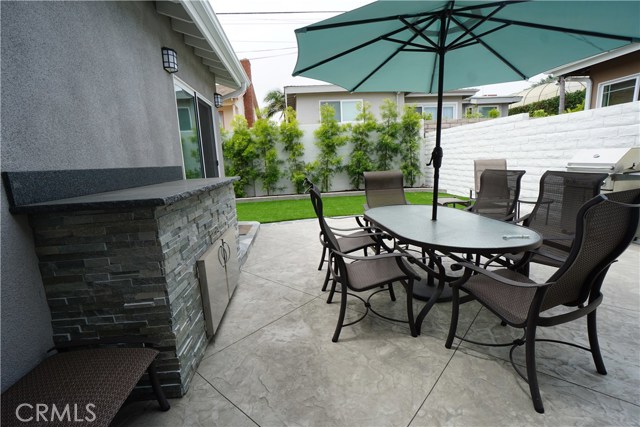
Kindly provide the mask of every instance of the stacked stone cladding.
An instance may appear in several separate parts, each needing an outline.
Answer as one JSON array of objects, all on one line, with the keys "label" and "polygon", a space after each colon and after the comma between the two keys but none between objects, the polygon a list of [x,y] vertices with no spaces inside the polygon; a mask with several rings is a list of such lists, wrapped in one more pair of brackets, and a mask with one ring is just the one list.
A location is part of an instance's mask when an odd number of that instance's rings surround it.
[{"label": "stacked stone cladding", "polygon": [[[181,396],[186,392],[207,344],[196,261],[228,227],[237,228],[235,201],[232,185],[227,185],[189,197],[169,205],[35,214],[30,216],[43,283],[51,313],[55,342],[118,336],[142,337],[155,343],[162,352],[157,365],[164,391],[170,396]],[[143,384],[139,393],[146,393],[148,386]]]}]

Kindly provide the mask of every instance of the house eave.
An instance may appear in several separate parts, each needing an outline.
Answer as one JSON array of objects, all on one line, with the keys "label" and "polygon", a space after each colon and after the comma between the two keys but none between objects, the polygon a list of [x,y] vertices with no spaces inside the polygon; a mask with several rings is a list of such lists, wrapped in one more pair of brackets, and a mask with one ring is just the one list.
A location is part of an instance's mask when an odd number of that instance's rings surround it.
[{"label": "house eave", "polygon": [[603,53],[578,61],[561,66],[544,72],[544,73],[554,77],[563,76],[579,70],[587,68],[594,65],[640,50],[640,43],[633,43],[626,46]]}]

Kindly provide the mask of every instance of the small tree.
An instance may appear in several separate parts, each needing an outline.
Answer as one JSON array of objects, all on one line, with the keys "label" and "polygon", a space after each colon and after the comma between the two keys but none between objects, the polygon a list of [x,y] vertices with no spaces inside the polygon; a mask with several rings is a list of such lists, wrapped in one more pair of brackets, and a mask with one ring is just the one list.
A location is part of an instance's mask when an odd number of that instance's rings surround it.
[{"label": "small tree", "polygon": [[287,153],[287,158],[289,178],[298,194],[305,192],[304,180],[305,176],[305,163],[301,159],[304,154],[304,144],[300,141],[305,133],[300,129],[296,116],[296,111],[291,107],[287,107],[284,113],[283,121],[280,124],[280,138],[283,144],[285,153]]},{"label": "small tree", "polygon": [[269,195],[278,189],[277,184],[282,174],[280,167],[283,161],[277,158],[276,143],[278,139],[278,129],[276,125],[262,114],[260,119],[256,120],[251,131],[258,155],[261,162],[259,177],[261,178],[263,190]]},{"label": "small tree", "polygon": [[234,189],[237,197],[246,197],[246,186],[253,185],[255,195],[255,181],[259,174],[256,168],[256,162],[258,155],[246,119],[240,115],[236,115],[233,119],[231,124],[233,131],[232,135],[223,143],[223,153],[225,161],[225,174],[229,176],[238,176],[241,178],[234,183]]},{"label": "small tree", "polygon": [[279,114],[280,117],[282,117],[284,113],[285,107],[285,96],[283,92],[279,89],[273,89],[268,92],[264,97],[264,101],[266,104],[265,110],[260,113],[266,116],[266,118],[271,118]]},{"label": "small tree", "polygon": [[495,109],[491,109],[488,113],[488,117],[492,119],[499,118],[501,115],[499,110],[494,108]]},{"label": "small tree", "polygon": [[321,119],[319,128],[314,131],[314,135],[316,139],[315,144],[320,150],[317,160],[307,168],[315,180],[319,181],[321,190],[328,191],[330,187],[332,177],[343,168],[342,163],[342,159],[338,154],[338,148],[346,144],[346,138],[343,134],[344,128],[339,124],[335,118],[335,110],[328,104],[323,104],[320,109]]},{"label": "small tree", "polygon": [[421,174],[419,157],[420,141],[420,127],[423,116],[412,107],[405,105],[403,111],[400,123],[400,132],[399,149],[401,157],[401,169],[408,186],[414,186],[418,178]]},{"label": "small tree", "polygon": [[356,119],[356,123],[351,126],[351,139],[353,146],[349,162],[346,167],[352,187],[358,190],[363,181],[363,173],[371,170],[375,167],[372,158],[371,160],[372,144],[370,137],[371,133],[376,131],[378,125],[372,113],[370,104],[365,102],[357,106],[359,113]]},{"label": "small tree", "polygon": [[400,128],[398,121],[398,117],[397,104],[392,100],[387,98],[383,102],[381,109],[381,115],[382,121],[378,127],[379,137],[374,149],[377,155],[377,164],[376,166],[378,170],[388,170],[392,168],[394,159],[399,151],[398,141]]}]

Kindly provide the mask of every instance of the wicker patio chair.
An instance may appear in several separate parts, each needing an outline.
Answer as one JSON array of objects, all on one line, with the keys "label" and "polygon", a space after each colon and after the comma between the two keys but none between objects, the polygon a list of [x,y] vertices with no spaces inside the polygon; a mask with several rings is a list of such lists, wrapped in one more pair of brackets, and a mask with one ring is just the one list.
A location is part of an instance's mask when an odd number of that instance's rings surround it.
[{"label": "wicker patio chair", "polygon": [[[524,329],[524,336],[504,346],[511,346],[510,358],[515,370],[528,383],[535,410],[542,414],[544,409],[537,381],[535,355],[535,341],[563,342],[554,340],[536,339],[536,328],[552,326],[568,322],[587,316],[589,348],[571,343],[565,343],[591,352],[597,372],[604,375],[606,371],[599,347],[596,326],[596,310],[602,301],[601,286],[609,267],[628,246],[637,232],[640,212],[640,189],[595,196],[578,210],[575,228],[575,240],[567,259],[546,283],[536,283],[523,275],[508,269],[490,271],[470,263],[460,263],[465,269],[466,282],[453,285],[452,317],[446,347],[451,348],[457,327],[460,300],[459,291],[464,291],[500,318],[504,324]],[[525,344],[526,360],[526,376],[521,372],[513,361],[514,348]],[[561,313],[556,307],[565,306]],[[464,338],[456,337],[477,344],[481,344]],[[555,308],[552,313],[546,311]],[[501,344],[485,344],[495,346]]]},{"label": "wicker patio chair", "polygon": [[[383,318],[408,324],[412,336],[417,336],[413,312],[413,284],[419,277],[408,264],[416,261],[414,257],[408,254],[396,252],[390,252],[362,257],[349,255],[342,251],[342,242],[327,224],[322,214],[322,203],[321,194],[314,185],[309,190],[311,201],[318,217],[326,244],[329,249],[330,259],[328,265],[333,278],[331,290],[327,303],[331,303],[337,284],[340,284],[341,299],[340,312],[336,328],[332,339],[333,343],[338,341],[342,327],[352,325],[362,320],[370,311]],[[394,319],[382,315],[374,310],[370,303],[371,297],[377,293],[388,289],[392,298],[395,302],[392,284],[398,281],[403,285],[406,291],[407,320]],[[345,318],[348,294],[358,298],[365,304],[365,313],[356,320],[345,324]],[[366,300],[352,293],[371,290],[377,288],[382,288],[375,292],[371,293]],[[380,237],[380,233],[373,233],[376,238]]]},{"label": "wicker patio chair", "polygon": [[607,175],[603,173],[589,173],[554,171],[547,171],[541,178],[538,199],[531,213],[518,219],[523,225],[536,231],[544,237],[543,245],[523,260],[523,255],[510,255],[506,257],[516,264],[516,269],[528,276],[529,261],[559,268],[568,256],[575,234],[575,219],[578,211],[583,204],[600,193],[600,187]]},{"label": "wicker patio chair", "polygon": [[[2,426],[13,427],[28,425],[41,425],[72,426],[77,424],[105,427],[109,426],[118,411],[142,376],[147,372],[161,410],[166,411],[170,406],[161,388],[155,368],[155,359],[159,353],[156,349],[146,347],[134,348],[115,347],[97,348],[82,348],[97,345],[83,342],[59,347],[60,352],[46,359],[2,394]],[[94,340],[100,344],[132,341],[125,338]],[[36,420],[36,409],[45,407],[36,405],[46,405],[44,419]],[[83,422],[79,423],[75,421],[76,416],[82,418]],[[30,417],[32,422],[24,423]],[[52,413],[54,404],[56,413]]]},{"label": "wicker patio chair", "polygon": [[457,198],[438,198],[438,204],[447,206],[459,204],[465,206],[470,206],[480,190],[481,176],[485,169],[503,170],[507,170],[507,163],[506,159],[479,159],[474,161],[474,187],[470,189],[469,201]]},{"label": "wicker patio chair", "polygon": [[527,171],[521,170],[505,170],[487,169],[482,172],[481,179],[480,189],[475,202],[471,207],[467,208],[468,211],[476,213],[480,215],[503,221],[514,221],[515,210],[520,191],[520,184],[522,177]]},{"label": "wicker patio chair", "polygon": [[[362,217],[355,217],[359,226],[350,228],[341,228],[331,227],[335,231],[341,233],[342,237],[337,238],[342,252],[347,253],[351,253],[363,250],[365,255],[367,255],[367,250],[370,248],[377,252],[379,251],[379,244],[376,238],[368,228],[364,227],[364,223]],[[322,226],[322,223],[325,219],[322,209],[315,212],[320,222],[321,229],[320,234],[320,240],[323,246],[320,264],[317,270],[321,270],[323,265],[327,258],[328,247]],[[326,291],[330,277],[330,270],[328,267],[322,287],[322,291]],[[320,190],[310,181],[305,178],[305,185],[309,189],[314,188],[320,194]]]},{"label": "wicker patio chair", "polygon": [[366,202],[364,206],[365,210],[372,208],[383,206],[408,204],[404,191],[403,175],[401,171],[397,170],[391,170],[387,171],[372,171],[363,173],[364,178]]}]

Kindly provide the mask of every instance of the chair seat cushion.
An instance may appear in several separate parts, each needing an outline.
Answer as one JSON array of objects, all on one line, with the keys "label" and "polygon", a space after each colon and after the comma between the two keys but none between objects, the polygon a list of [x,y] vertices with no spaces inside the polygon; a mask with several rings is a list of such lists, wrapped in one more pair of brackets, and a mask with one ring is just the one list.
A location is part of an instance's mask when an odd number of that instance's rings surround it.
[{"label": "chair seat cushion", "polygon": [[348,253],[356,251],[373,245],[376,243],[369,233],[365,231],[360,231],[355,233],[350,234],[349,237],[341,237],[337,239],[340,251],[344,253]]},{"label": "chair seat cushion", "polygon": [[88,419],[95,417],[94,422],[80,423],[95,426],[108,426],[115,415],[156,356],[159,351],[149,348],[100,348],[65,352],[49,357],[2,394],[2,426],[25,426],[16,416],[16,410],[20,404],[29,404],[33,407],[23,406],[19,414],[23,418],[36,417],[36,404],[48,404],[47,421],[51,418],[53,404],[60,415],[69,404],[71,421],[67,424],[68,418],[67,414],[62,414],[65,422],[51,425],[74,425],[75,407],[78,417]]},{"label": "chair seat cushion", "polygon": [[[531,302],[536,292],[536,287],[524,288],[506,285],[481,274],[471,277],[461,288],[476,297],[480,302],[493,308],[496,313],[510,323],[518,325],[525,323]],[[536,283],[523,275],[507,269],[493,271],[499,275],[512,280],[525,283]]]},{"label": "chair seat cushion", "polygon": [[356,261],[352,263],[346,264],[346,268],[349,281],[349,288],[360,291],[379,286],[382,284],[408,278],[405,272],[398,266],[396,258],[392,257],[388,258],[381,258],[369,260]]}]

